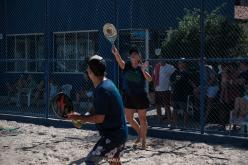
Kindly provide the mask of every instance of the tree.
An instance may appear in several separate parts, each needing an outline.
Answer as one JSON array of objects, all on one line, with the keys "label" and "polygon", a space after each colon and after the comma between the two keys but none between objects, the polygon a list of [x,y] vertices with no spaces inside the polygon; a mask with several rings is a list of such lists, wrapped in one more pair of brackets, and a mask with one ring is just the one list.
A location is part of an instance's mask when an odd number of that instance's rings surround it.
[{"label": "tree", "polygon": [[[228,57],[239,56],[239,52],[236,48],[240,46],[244,40],[244,31],[234,21],[229,19],[221,14],[221,8],[217,8],[210,13],[205,12],[205,45],[206,47],[205,52],[207,58],[224,57]],[[186,12],[185,16],[181,19],[179,21],[178,27],[167,34],[167,39],[163,42],[162,51],[162,55],[167,58],[178,58],[182,57],[193,58],[198,58],[200,53],[200,9],[195,9],[193,10],[185,10]]]}]

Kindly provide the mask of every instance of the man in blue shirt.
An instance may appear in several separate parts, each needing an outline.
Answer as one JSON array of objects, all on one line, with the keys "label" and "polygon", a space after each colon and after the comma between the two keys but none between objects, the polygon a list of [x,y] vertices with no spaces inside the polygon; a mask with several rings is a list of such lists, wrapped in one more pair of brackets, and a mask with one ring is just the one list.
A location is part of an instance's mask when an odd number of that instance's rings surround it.
[{"label": "man in blue shirt", "polygon": [[87,116],[82,116],[78,114],[73,114],[69,115],[69,119],[76,120],[81,120],[82,123],[88,122],[95,123],[101,137],[100,139],[89,154],[86,159],[86,164],[91,165],[98,164],[102,159],[106,159],[111,164],[121,164],[120,159],[121,153],[124,149],[124,146],[127,139],[127,129],[124,112],[124,108],[121,96],[118,90],[112,81],[105,77],[106,63],[104,59],[97,55],[93,55],[88,62],[87,73],[94,86],[94,93],[93,104],[95,109],[94,114]]}]

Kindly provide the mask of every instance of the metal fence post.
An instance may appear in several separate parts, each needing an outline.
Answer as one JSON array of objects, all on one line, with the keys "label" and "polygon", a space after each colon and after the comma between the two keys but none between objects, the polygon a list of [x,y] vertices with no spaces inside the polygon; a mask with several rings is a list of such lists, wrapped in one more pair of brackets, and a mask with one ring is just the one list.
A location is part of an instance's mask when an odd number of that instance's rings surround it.
[{"label": "metal fence post", "polygon": [[[145,31],[145,60],[149,60],[149,37],[150,39],[149,35],[149,31],[147,28]],[[149,83],[150,82],[146,81],[146,85],[147,93],[149,93]]]},{"label": "metal fence post", "polygon": [[[115,58],[112,54],[112,59],[111,57],[112,61],[111,62],[114,67],[114,74],[113,79],[115,82],[117,87],[119,88],[119,65],[115,62]],[[118,21],[119,15],[119,7],[118,0],[115,0],[114,2],[114,6],[115,14],[114,19],[116,28],[119,29],[119,19]],[[119,35],[116,41],[117,43],[117,47],[119,50],[119,44],[118,39],[119,41]]]},{"label": "metal fence post", "polygon": [[[4,3],[4,22],[3,20],[4,24],[3,35],[2,44],[3,42],[2,47],[2,54],[6,54],[7,52],[6,53],[7,45],[7,22],[8,24],[7,20],[8,22],[7,15],[7,0],[5,0]],[[7,57],[6,59],[6,63],[5,61],[6,67],[6,71],[7,69]]]},{"label": "metal fence post", "polygon": [[[49,9],[48,5],[48,1],[50,0],[46,0],[45,3],[45,44],[46,42],[44,50],[45,56],[46,57],[45,60],[45,73],[44,78],[45,76],[45,118],[48,119],[49,105],[49,73],[50,56],[49,52],[50,44],[49,27],[48,28],[49,23],[48,18],[49,18],[48,7]],[[48,123],[48,120],[47,121]]]},{"label": "metal fence post", "polygon": [[201,134],[204,134],[205,118],[205,88],[206,83],[205,78],[205,25],[204,21],[205,21],[204,17],[205,4],[205,0],[201,0],[201,4],[200,19],[200,128]]}]

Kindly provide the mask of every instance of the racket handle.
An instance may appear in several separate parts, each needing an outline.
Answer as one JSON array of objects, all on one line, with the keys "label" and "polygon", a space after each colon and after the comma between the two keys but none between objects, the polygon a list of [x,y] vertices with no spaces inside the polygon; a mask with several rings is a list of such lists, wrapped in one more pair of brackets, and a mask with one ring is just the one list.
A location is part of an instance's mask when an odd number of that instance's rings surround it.
[{"label": "racket handle", "polygon": [[111,42],[112,46],[112,49],[117,47],[115,45],[114,42]]},{"label": "racket handle", "polygon": [[83,124],[78,120],[72,120],[73,125],[77,128],[78,128],[78,129],[82,127]]}]

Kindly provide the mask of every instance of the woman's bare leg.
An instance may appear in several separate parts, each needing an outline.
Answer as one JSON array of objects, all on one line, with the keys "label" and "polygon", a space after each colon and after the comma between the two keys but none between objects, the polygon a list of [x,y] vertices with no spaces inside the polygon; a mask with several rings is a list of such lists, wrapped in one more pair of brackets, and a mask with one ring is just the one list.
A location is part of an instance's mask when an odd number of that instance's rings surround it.
[{"label": "woman's bare leg", "polygon": [[131,126],[136,132],[138,136],[138,137],[135,143],[139,143],[140,141],[140,126],[134,117],[135,110],[133,109],[125,109],[126,117],[126,118],[128,122]]},{"label": "woman's bare leg", "polygon": [[142,148],[144,149],[146,148],[146,144],[147,128],[147,123],[146,114],[147,110],[145,109],[140,109],[139,111],[138,109],[138,114],[140,122],[140,136],[142,140]]}]

